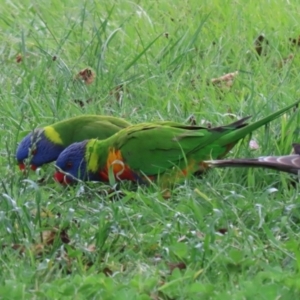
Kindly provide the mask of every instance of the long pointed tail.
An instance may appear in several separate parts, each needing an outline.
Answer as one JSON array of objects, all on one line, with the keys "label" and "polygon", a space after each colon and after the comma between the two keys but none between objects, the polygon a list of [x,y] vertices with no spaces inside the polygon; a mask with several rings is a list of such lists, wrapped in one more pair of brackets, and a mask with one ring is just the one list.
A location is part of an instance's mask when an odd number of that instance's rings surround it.
[{"label": "long pointed tail", "polygon": [[[262,126],[274,120],[280,116],[293,107],[298,105],[300,101],[300,99],[292,104],[269,115],[268,116],[246,126],[239,126],[239,129],[230,132],[219,139],[219,143],[221,144],[228,145],[229,143],[236,142],[241,139],[245,137],[248,134]],[[243,119],[239,121],[243,121],[242,124],[245,120]],[[235,124],[236,122],[234,123],[229,125],[229,126]]]},{"label": "long pointed tail", "polygon": [[253,159],[228,159],[218,160],[204,161],[208,166],[214,168],[237,167],[250,167],[267,168],[289,173],[293,174],[297,174],[300,170],[300,155],[287,155],[285,156],[269,156],[261,157]]}]

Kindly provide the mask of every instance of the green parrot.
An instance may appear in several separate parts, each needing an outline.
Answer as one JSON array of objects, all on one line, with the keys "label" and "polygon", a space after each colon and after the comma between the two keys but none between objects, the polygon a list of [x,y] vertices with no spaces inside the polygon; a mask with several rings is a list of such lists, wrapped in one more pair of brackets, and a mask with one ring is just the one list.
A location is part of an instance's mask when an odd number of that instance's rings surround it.
[{"label": "green parrot", "polygon": [[133,125],[122,130],[110,138],[101,141],[93,139],[75,143],[66,148],[58,157],[56,163],[57,170],[54,176],[55,180],[63,184],[68,184],[78,180],[108,181],[112,173],[117,180],[129,180],[139,182],[146,182],[157,179],[164,185],[191,174],[209,168],[205,161],[211,159],[221,159],[242,139],[253,131],[275,119],[300,102],[300,100],[254,123],[248,125],[245,121],[250,117],[244,118],[226,126],[207,128],[195,126],[186,126],[174,123],[166,124],[157,124],[146,123]]},{"label": "green parrot", "polygon": [[123,119],[109,116],[95,115],[83,115],[81,116],[73,117],[53,124],[45,127],[36,129],[25,137],[20,143],[16,152],[16,158],[21,170],[25,170],[25,160],[28,160],[32,170],[34,170],[42,165],[56,160],[59,155],[66,147],[75,142],[82,141],[86,139],[96,138],[100,140],[106,139],[122,129],[132,125]]}]

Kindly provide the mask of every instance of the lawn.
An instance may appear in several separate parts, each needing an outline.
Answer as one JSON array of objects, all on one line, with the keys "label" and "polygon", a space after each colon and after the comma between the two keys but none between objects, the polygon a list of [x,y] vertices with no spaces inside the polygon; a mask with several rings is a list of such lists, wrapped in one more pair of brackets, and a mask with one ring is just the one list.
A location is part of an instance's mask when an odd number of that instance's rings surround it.
[{"label": "lawn", "polygon": [[[33,129],[73,116],[84,114],[106,114],[124,118],[133,123],[162,120],[171,120],[189,124],[192,116],[196,124],[218,126],[248,115],[257,120],[297,100],[300,94],[299,21],[300,6],[295,1],[197,0],[183,1],[84,1],[72,0],[34,1],[1,2],[0,21],[0,57],[2,68],[0,76],[0,136],[1,150],[0,218],[1,246],[0,299],[274,299],[292,299],[300,296],[300,259],[299,236],[300,215],[297,179],[285,174],[263,169],[214,169],[201,178],[192,178],[176,186],[169,197],[164,197],[157,186],[136,186],[127,182],[114,186],[103,183],[80,184],[71,188],[62,187],[53,181],[53,163],[25,176],[19,171],[15,158],[16,147],[22,138]],[[255,157],[263,155],[290,154],[292,142],[300,142],[297,111],[291,110],[276,121],[256,131],[232,150],[227,157]],[[237,71],[232,80],[216,83],[216,78]]]}]

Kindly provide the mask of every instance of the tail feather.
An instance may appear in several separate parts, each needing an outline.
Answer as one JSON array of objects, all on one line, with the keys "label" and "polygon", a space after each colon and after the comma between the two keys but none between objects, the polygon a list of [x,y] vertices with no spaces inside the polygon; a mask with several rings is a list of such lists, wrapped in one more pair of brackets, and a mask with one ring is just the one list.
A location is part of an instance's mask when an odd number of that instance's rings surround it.
[{"label": "tail feather", "polygon": [[[292,104],[280,110],[279,110],[272,114],[268,116],[253,123],[249,124],[246,126],[239,126],[237,130],[232,131],[229,133],[220,138],[220,143],[223,138],[223,144],[226,145],[233,142],[236,142],[260,127],[274,120],[296,105],[300,102],[300,99]],[[244,119],[242,119],[242,124],[239,125],[243,124]]]},{"label": "tail feather", "polygon": [[289,173],[293,174],[297,174],[300,170],[300,155],[287,155],[285,156],[269,156],[261,157],[253,159],[230,159],[218,160],[204,161],[208,166],[214,168],[237,167],[249,167],[266,168]]}]

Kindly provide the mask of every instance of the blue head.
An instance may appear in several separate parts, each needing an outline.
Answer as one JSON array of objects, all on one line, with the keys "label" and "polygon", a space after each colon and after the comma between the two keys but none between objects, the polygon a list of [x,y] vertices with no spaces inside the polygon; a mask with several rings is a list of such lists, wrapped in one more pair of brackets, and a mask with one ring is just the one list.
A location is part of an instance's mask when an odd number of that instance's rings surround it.
[{"label": "blue head", "polygon": [[[77,179],[84,180],[92,180],[99,181],[99,176],[95,173],[90,172],[87,170],[86,155],[86,145],[88,141],[74,143],[68,147],[63,151],[61,153],[57,159],[55,164],[57,168],[57,170],[54,176],[56,181],[62,184],[69,184],[73,182]],[[70,174],[65,176],[65,173]]]},{"label": "blue head", "polygon": [[37,167],[43,166],[42,165],[56,160],[59,155],[65,148],[63,145],[59,145],[52,142],[45,136],[43,129],[37,129],[27,135],[20,143],[17,149],[16,156],[20,169],[23,170],[25,167],[25,160],[29,158],[30,159],[29,164],[34,171]]}]

